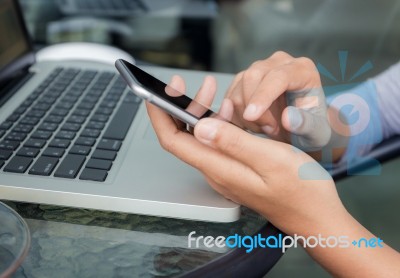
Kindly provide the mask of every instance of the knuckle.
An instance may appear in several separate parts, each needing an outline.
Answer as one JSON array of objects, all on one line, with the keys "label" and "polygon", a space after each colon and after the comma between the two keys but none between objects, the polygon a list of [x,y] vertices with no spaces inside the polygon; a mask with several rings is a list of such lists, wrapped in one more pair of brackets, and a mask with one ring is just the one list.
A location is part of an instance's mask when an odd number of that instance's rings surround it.
[{"label": "knuckle", "polygon": [[304,67],[305,67],[311,70],[316,70],[316,66],[312,59],[311,59],[307,57],[300,57],[295,60]]},{"label": "knuckle", "polygon": [[307,73],[307,75],[309,78],[311,83],[319,86],[321,82],[319,72],[316,65],[315,64],[310,58],[305,57],[301,57],[296,60],[298,64],[302,69],[303,72]]},{"label": "knuckle", "polygon": [[251,64],[249,68],[252,68],[260,66],[262,63],[262,61],[261,60],[257,60],[252,63]]},{"label": "knuckle", "polygon": [[240,82],[241,79],[242,81],[243,75],[245,71],[242,71],[237,74],[236,75],[233,82],[234,83]]},{"label": "knuckle", "polygon": [[160,137],[159,140],[161,147],[168,152],[173,153],[176,147],[175,141],[170,139],[169,137]]},{"label": "knuckle", "polygon": [[252,82],[257,81],[261,79],[264,73],[264,71],[258,67],[253,66],[251,67],[243,73],[243,81],[246,82]]},{"label": "knuckle", "polygon": [[287,53],[283,51],[277,51],[273,53],[270,57],[271,58],[281,60],[285,60],[290,59],[293,57]]},{"label": "knuckle", "polygon": [[240,136],[232,136],[228,138],[223,136],[220,136],[220,134],[225,134],[227,133],[223,130],[226,128],[221,128],[217,135],[215,139],[215,142],[220,148],[223,152],[228,153],[234,156],[236,156],[243,152],[243,147],[242,140]]},{"label": "knuckle", "polygon": [[234,108],[236,108],[240,107],[244,105],[244,103],[243,99],[240,94],[235,94],[230,96],[230,100],[232,101]]}]

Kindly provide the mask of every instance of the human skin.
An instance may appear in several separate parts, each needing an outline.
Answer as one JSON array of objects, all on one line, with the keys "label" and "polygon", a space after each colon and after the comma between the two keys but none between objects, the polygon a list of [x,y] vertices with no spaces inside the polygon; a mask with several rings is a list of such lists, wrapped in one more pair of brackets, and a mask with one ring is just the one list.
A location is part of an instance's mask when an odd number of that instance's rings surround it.
[{"label": "human skin", "polygon": [[[347,236],[352,239],[375,237],[351,216],[340,201],[334,183],[328,173],[309,155],[286,143],[253,135],[234,125],[217,119],[208,118],[200,120],[194,130],[194,136],[186,132],[180,122],[175,120],[160,109],[147,103],[148,113],[155,131],[162,147],[180,159],[201,171],[210,185],[218,192],[227,198],[255,210],[288,235],[296,234],[306,237],[320,234],[324,236]],[[328,271],[335,276],[348,277],[400,277],[400,257],[398,253],[385,244],[383,248],[354,248],[351,244],[349,248],[306,248],[307,252]],[[250,113],[245,111],[250,103],[257,104],[266,102],[264,98],[248,101],[243,110],[234,116],[241,116],[255,128],[269,125],[280,129],[271,129],[273,137],[286,141],[279,135],[291,133],[284,125],[285,116],[278,114],[286,109],[278,103],[279,113],[269,115],[270,108],[284,92],[274,94],[269,104],[262,112]],[[195,99],[208,107],[211,103],[216,90],[215,80],[208,76]],[[239,107],[228,96],[221,108],[220,114],[229,119]],[[185,89],[183,80],[174,76],[170,86],[184,93]],[[297,74],[293,67],[286,74],[290,77]],[[293,86],[293,90],[301,90],[305,88]],[[313,73],[301,75],[303,79]],[[281,84],[281,88],[289,89]],[[275,82],[272,77],[269,82]],[[266,90],[265,94],[272,96]],[[287,77],[288,82],[293,79]],[[281,79],[276,82],[283,83]]]}]

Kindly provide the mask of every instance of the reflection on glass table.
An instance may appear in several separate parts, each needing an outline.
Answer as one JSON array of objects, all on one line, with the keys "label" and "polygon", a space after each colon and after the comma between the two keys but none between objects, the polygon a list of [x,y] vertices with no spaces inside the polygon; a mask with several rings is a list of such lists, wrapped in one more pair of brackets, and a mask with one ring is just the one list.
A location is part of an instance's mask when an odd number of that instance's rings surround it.
[{"label": "reflection on glass table", "polygon": [[[58,274],[67,277],[93,277],[100,274],[104,277],[138,277],[179,276],[199,269],[205,273],[212,273],[216,271],[230,271],[222,258],[230,257],[229,262],[238,268],[240,264],[236,265],[235,257],[231,256],[236,250],[228,248],[209,248],[200,244],[198,248],[188,248],[188,234],[195,231],[197,236],[227,236],[235,234],[243,235],[254,235],[266,224],[266,220],[250,210],[243,208],[240,220],[235,222],[226,224],[172,219],[111,212],[87,210],[53,206],[16,203],[9,203],[25,218],[31,230],[32,238],[32,247],[22,266],[22,269],[16,277],[53,277]],[[282,255],[279,249],[277,254],[271,256],[271,261],[268,271]],[[265,268],[269,261],[265,261],[259,266]],[[211,265],[209,270],[201,270],[205,265]],[[248,261],[243,260],[247,269],[251,265]],[[251,259],[252,254],[246,254],[246,258]],[[268,250],[263,249],[262,253],[269,254]],[[219,259],[221,264],[215,264]]]},{"label": "reflection on glass table", "polygon": [[29,229],[26,223],[15,211],[5,204],[0,202],[0,278],[8,277],[14,273],[22,263],[28,252],[30,245],[30,234]]}]

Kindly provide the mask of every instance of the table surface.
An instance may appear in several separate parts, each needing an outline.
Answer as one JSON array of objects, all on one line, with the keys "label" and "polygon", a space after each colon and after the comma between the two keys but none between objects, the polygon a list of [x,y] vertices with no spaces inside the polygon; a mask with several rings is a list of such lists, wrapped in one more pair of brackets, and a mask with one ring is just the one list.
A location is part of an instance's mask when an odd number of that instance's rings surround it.
[{"label": "table surface", "polygon": [[242,215],[239,221],[231,223],[213,223],[155,217],[139,215],[53,206],[10,202],[5,202],[18,212],[26,221],[30,229],[32,239],[30,251],[21,268],[17,272],[16,277],[63,277],[165,277],[178,276],[193,270],[229,253],[233,249],[225,248],[208,248],[201,246],[195,249],[188,247],[188,234],[193,231],[198,235],[222,236],[226,237],[233,234],[246,235],[254,235],[267,221],[247,208],[242,208]]}]

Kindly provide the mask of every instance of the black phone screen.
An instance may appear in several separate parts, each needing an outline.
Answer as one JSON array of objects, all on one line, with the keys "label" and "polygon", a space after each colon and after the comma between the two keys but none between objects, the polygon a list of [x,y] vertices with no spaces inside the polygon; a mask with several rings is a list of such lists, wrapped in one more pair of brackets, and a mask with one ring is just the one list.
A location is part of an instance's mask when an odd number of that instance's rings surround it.
[{"label": "black phone screen", "polygon": [[193,116],[199,119],[216,115],[216,113],[180,92],[176,90],[144,71],[128,62],[121,60],[133,75],[138,82],[146,89],[152,92],[159,97],[172,104],[189,113]]}]

